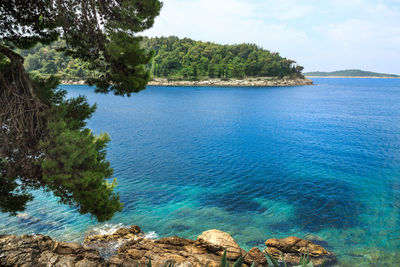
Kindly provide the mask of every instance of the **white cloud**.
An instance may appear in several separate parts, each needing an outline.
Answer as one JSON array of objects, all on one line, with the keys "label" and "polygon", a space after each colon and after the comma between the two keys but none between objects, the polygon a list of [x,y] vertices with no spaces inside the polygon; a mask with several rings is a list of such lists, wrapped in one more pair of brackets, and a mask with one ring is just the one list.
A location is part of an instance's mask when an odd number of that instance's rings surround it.
[{"label": "white cloud", "polygon": [[320,26],[313,29],[319,36],[319,41],[314,43],[316,54],[320,54],[319,58],[323,60],[308,63],[307,67],[317,63],[313,69],[322,69],[325,63],[325,70],[330,70],[348,68],[358,68],[384,72],[396,73],[400,73],[400,69],[398,63],[400,60],[400,25],[395,22],[387,23],[391,16],[387,15],[387,20],[381,20],[382,13],[375,13],[376,17],[370,17],[367,19],[355,19],[351,18],[338,23]]},{"label": "white cloud", "polygon": [[395,25],[383,25],[363,20],[355,19],[350,19],[343,22],[336,24],[330,24],[327,28],[323,30],[322,34],[324,34],[328,40],[334,41],[335,40],[340,40],[339,44],[347,47],[351,49],[359,45],[371,47],[371,44],[376,45],[389,45],[394,47],[400,46],[400,44],[397,37],[400,36],[400,28]]},{"label": "white cloud", "polygon": [[270,0],[268,1],[253,1],[249,3],[251,1],[246,1],[251,7],[253,17],[254,16],[265,19],[271,18],[280,21],[288,21],[297,19],[302,18],[306,16],[311,14],[315,11],[316,7],[312,5],[303,3],[297,0]]},{"label": "white cloud", "polygon": [[[169,0],[164,2],[164,8],[153,29],[145,33],[150,36],[161,36],[176,35],[180,37],[189,37],[200,40],[207,41],[212,41],[220,43],[235,43],[248,42],[257,44],[276,51],[281,51],[281,47],[285,44],[290,43],[302,43],[306,42],[308,38],[306,34],[285,23],[270,23],[266,21],[264,17],[272,17],[281,19],[279,10],[287,10],[281,6],[275,5],[275,12],[270,11],[264,1],[257,4],[246,4],[245,1],[231,0],[214,1],[210,0],[182,1],[183,0]],[[305,15],[308,8],[296,10],[289,10],[283,14],[283,18],[292,19],[296,17]]]},{"label": "white cloud", "polygon": [[300,0],[165,0],[163,9],[153,28],[144,34],[151,36],[166,36],[171,35],[221,43],[255,43],[267,49],[280,52],[283,56],[294,59],[306,67],[306,70],[332,70],[340,68],[351,68],[355,67],[385,72],[400,73],[400,19],[400,0]]}]

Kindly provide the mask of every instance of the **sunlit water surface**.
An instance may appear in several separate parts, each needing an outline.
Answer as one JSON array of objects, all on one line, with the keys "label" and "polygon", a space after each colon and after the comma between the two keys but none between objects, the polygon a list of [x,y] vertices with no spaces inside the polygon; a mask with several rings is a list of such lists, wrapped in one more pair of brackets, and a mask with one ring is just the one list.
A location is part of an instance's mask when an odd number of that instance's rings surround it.
[{"label": "sunlit water surface", "polygon": [[338,255],[341,266],[367,265],[371,263],[400,265],[400,79],[315,79],[315,86],[266,88],[164,87],[152,87],[129,98],[97,94],[88,86],[62,86],[71,96],[86,95],[91,103],[97,103],[99,108],[87,125],[97,133],[108,132],[112,138],[108,150],[108,157],[119,183],[117,189],[125,206],[124,211],[118,214],[107,225],[99,224],[88,216],[79,215],[75,210],[58,204],[55,198],[45,193],[35,192],[36,199],[29,204],[26,214],[14,218],[0,213],[0,234],[42,233],[63,240],[81,241],[85,233],[95,227],[102,229],[134,224],[141,226],[147,232],[154,232],[159,236],[177,235],[192,239],[205,230],[216,228],[230,233],[244,249],[261,246],[267,238],[295,235],[315,240]]}]

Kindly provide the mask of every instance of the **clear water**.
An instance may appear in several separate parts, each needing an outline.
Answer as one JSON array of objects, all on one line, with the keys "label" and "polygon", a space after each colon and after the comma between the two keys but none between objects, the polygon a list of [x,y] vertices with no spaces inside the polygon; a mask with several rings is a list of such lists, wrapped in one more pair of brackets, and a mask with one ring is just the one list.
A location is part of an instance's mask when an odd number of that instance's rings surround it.
[{"label": "clear water", "polygon": [[52,196],[41,192],[35,192],[36,199],[30,204],[26,213],[15,218],[0,213],[0,234],[43,233],[62,240],[81,241],[84,233],[95,228],[108,229],[121,225],[137,224],[147,232],[155,231],[160,236],[178,235],[192,239],[205,230],[216,228],[229,232],[245,250],[261,244],[268,238],[294,235],[316,240],[339,255],[340,266],[394,266],[400,263],[400,79],[315,79],[315,86],[266,88],[236,88],[152,87],[130,98],[96,94],[88,86],[61,86],[69,91],[69,96],[86,95],[91,103],[98,102],[98,110],[88,125],[97,133],[107,131],[113,140],[109,143],[108,156],[119,182],[118,189],[126,209],[106,225],[97,223],[88,216],[82,216],[72,209],[58,204]]}]

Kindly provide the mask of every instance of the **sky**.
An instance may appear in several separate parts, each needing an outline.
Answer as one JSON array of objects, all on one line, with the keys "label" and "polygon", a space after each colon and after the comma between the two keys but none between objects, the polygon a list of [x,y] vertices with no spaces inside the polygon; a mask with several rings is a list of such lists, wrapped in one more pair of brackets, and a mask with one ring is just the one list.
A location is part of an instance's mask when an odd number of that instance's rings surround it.
[{"label": "sky", "polygon": [[305,71],[331,71],[345,69],[360,69],[388,73],[400,74],[400,0],[164,0],[164,5],[160,15],[156,20],[153,28],[144,33],[148,36],[171,36],[186,37],[203,41],[209,41],[221,44],[254,43],[266,49],[279,53],[283,56],[297,61],[301,65],[305,67]]}]

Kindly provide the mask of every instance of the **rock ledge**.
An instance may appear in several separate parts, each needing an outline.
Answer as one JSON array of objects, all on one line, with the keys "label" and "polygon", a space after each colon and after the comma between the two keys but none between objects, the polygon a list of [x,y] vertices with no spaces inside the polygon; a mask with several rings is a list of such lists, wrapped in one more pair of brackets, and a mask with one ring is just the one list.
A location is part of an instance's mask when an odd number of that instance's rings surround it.
[{"label": "rock ledge", "polygon": [[[154,267],[163,266],[170,261],[177,267],[199,267],[203,266],[214,267],[219,267],[222,253],[227,249],[227,255],[230,260],[234,261],[242,256],[244,260],[244,267],[249,266],[254,262],[255,266],[262,267],[269,265],[263,253],[256,246],[247,252],[243,250],[229,234],[215,229],[203,232],[196,240],[185,239],[176,236],[163,238],[156,240],[147,239],[145,235],[137,225],[129,228],[121,228],[111,234],[103,235],[89,235],[85,237],[83,245],[77,243],[59,242],[54,240],[47,236],[39,235],[28,235],[16,236],[12,235],[0,236],[0,266],[19,266],[23,267],[34,266],[53,266],[90,267],[94,266],[107,267],[114,267],[147,266],[150,258]],[[314,266],[334,262],[335,256],[324,248],[309,241],[295,237],[291,237],[284,239],[270,239],[266,241],[267,248],[266,252],[279,260],[282,252],[290,266],[298,263],[301,253],[309,253]],[[115,250],[111,253],[103,253],[111,247]]]}]

